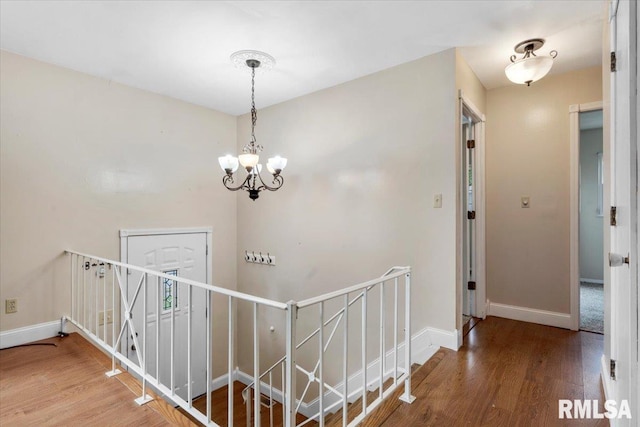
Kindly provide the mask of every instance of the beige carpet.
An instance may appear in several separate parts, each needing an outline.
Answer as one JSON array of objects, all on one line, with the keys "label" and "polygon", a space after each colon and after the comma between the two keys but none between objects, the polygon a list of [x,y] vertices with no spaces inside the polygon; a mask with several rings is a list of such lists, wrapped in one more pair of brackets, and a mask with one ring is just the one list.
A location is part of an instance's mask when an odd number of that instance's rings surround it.
[{"label": "beige carpet", "polygon": [[586,331],[604,334],[604,300],[603,285],[593,283],[581,282],[580,287],[580,329]]}]

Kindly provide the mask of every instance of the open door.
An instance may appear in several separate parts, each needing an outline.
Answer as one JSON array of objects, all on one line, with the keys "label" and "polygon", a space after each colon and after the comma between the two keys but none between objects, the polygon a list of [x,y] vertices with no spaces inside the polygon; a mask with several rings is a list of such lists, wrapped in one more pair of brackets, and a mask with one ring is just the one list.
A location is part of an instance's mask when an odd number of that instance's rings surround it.
[{"label": "open door", "polygon": [[459,213],[461,217],[461,251],[460,255],[461,265],[461,306],[463,331],[469,332],[468,322],[474,323],[479,318],[486,318],[485,243],[484,186],[484,115],[460,92],[460,162],[460,196],[461,208]]},{"label": "open door", "polygon": [[605,146],[605,164],[609,169],[609,224],[605,233],[605,250],[607,257],[605,271],[605,290],[609,279],[608,289],[605,293],[605,350],[602,371],[607,399],[615,400],[619,409],[625,402],[631,409],[633,419],[621,418],[616,421],[616,425],[636,425],[639,416],[638,407],[638,213],[637,203],[638,177],[637,165],[638,157],[637,134],[637,3],[627,1],[611,1],[610,6],[610,38],[612,61],[610,77],[609,132],[609,144],[608,157]]}]

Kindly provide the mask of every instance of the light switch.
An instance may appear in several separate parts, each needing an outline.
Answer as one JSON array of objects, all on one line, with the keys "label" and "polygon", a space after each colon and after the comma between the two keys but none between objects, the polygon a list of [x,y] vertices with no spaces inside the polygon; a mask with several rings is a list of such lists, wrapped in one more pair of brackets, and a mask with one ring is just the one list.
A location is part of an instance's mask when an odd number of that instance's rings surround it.
[{"label": "light switch", "polygon": [[442,194],[435,194],[434,196],[433,203],[433,207],[436,208],[442,208]]},{"label": "light switch", "polygon": [[530,206],[530,200],[529,196],[522,196],[521,199],[521,208],[529,208]]}]

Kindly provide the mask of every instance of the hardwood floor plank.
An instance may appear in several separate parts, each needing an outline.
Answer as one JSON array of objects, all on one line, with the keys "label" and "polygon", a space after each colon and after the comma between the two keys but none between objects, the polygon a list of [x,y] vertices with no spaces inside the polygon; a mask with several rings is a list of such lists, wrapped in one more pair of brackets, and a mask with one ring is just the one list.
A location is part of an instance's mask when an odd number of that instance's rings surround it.
[{"label": "hardwood floor plank", "polygon": [[[608,425],[608,420],[564,420],[558,418],[558,399],[597,399],[602,413],[604,398],[600,382],[600,366],[603,349],[603,336],[584,332],[577,332],[490,317],[475,326],[469,333],[462,348],[457,352],[441,348],[425,365],[413,370],[412,381],[416,402],[408,405],[398,399],[403,390],[399,389],[363,422],[362,426],[492,426],[557,426],[574,425],[600,427]],[[132,400],[142,391],[139,382],[126,373],[109,379],[103,373],[110,368],[110,359],[80,337],[73,335],[63,340],[53,340],[59,347],[28,347],[0,351],[0,425],[54,426],[63,425],[139,425],[150,426],[173,425],[194,425],[191,420],[159,398],[139,408]],[[214,421],[223,426],[227,424],[227,391],[226,387],[212,392],[212,411]],[[246,426],[246,414],[241,395],[244,385],[235,382],[233,390],[236,407],[234,411],[234,425]],[[338,413],[327,417],[326,425],[332,427],[341,425],[341,417]],[[274,426],[282,426],[281,408],[278,403],[274,410]],[[353,419],[359,413],[360,404],[350,405],[349,418]],[[262,425],[268,425],[268,409],[261,408]],[[206,399],[198,399],[193,404],[204,412]],[[376,398],[377,392],[371,392],[368,399]]]},{"label": "hardwood floor plank", "polygon": [[111,366],[110,359],[99,350],[77,334],[71,334],[65,338],[56,338],[42,341],[56,344],[56,346],[29,346],[0,350],[0,425],[33,426],[129,426],[134,425],[155,426],[176,425],[193,427],[193,423],[157,396],[154,401],[139,407],[134,401],[136,395],[130,390],[140,393],[140,384],[126,372],[113,378],[108,378],[104,374]]},{"label": "hardwood floor plank", "polygon": [[470,331],[462,348],[457,352],[441,349],[437,354],[439,359],[430,359],[431,367],[419,381],[413,380],[415,401],[412,405],[385,404],[379,410],[385,413],[374,413],[370,420],[385,420],[380,424],[366,422],[362,425],[407,426],[545,426],[568,425],[600,426],[608,425],[607,420],[564,420],[558,418],[558,399],[598,399],[601,405],[605,402],[599,380],[600,360],[603,350],[603,341],[584,332],[576,332],[510,320],[490,317],[481,322]]}]

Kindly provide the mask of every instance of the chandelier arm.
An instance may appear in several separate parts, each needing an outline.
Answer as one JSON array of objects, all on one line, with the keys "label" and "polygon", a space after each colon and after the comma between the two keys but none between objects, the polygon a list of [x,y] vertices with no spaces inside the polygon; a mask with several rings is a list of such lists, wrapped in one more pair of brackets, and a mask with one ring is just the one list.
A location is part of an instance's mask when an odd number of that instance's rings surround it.
[{"label": "chandelier arm", "polygon": [[283,184],[284,180],[282,176],[278,174],[274,176],[273,182],[274,186],[273,187],[266,184],[262,178],[260,174],[258,174],[258,178],[259,178],[261,185],[256,189],[260,191],[264,189],[271,191],[275,191],[279,189]]},{"label": "chandelier arm", "polygon": [[223,184],[228,190],[233,191],[237,191],[243,189],[247,189],[248,187],[247,182],[250,177],[250,175],[248,175],[245,179],[239,186],[235,187],[228,185],[233,183],[234,182],[233,177],[232,175],[225,175],[223,178]]}]

